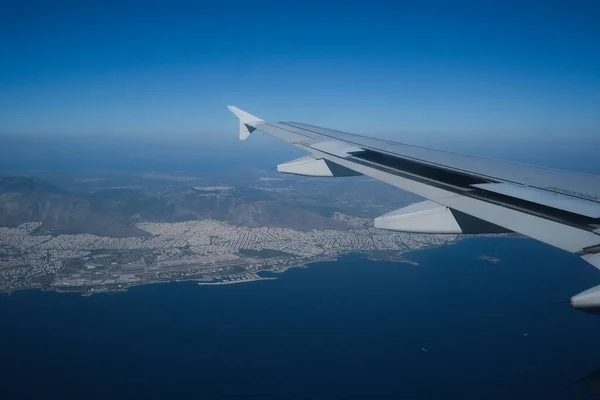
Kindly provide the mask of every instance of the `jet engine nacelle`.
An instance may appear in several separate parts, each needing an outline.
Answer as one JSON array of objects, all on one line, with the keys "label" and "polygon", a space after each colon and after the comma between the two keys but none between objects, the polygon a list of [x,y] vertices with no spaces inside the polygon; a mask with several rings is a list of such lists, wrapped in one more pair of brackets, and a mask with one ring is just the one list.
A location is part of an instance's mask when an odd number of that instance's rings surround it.
[{"label": "jet engine nacelle", "polygon": [[587,313],[592,314],[600,315],[600,285],[599,285],[578,294],[574,296],[570,299],[570,303],[572,307],[576,309]]}]

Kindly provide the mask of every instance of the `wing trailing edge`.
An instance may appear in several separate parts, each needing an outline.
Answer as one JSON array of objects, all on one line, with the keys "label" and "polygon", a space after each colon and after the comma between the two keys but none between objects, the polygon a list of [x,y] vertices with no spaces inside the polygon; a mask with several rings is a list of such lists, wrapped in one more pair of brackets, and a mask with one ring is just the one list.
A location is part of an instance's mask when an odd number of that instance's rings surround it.
[{"label": "wing trailing edge", "polygon": [[480,189],[511,197],[531,202],[576,214],[595,219],[600,218],[600,203],[576,197],[566,195],[546,190],[508,183],[484,183],[470,185]]}]

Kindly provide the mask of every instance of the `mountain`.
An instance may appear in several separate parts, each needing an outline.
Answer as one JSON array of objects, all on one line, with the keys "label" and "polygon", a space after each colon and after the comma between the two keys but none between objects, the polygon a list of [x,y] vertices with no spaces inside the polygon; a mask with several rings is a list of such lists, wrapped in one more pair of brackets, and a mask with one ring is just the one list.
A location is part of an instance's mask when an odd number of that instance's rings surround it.
[{"label": "mountain", "polygon": [[349,226],[338,221],[323,216],[315,212],[304,209],[291,206],[287,204],[275,201],[257,201],[255,202],[238,204],[231,208],[226,220],[233,224],[251,227],[269,226],[274,227],[286,227],[301,231],[309,231],[313,229],[333,229],[340,230],[349,228]]},{"label": "mountain", "polygon": [[278,200],[262,191],[247,189],[242,191],[232,188],[196,188],[188,187],[171,191],[163,195],[164,199],[185,209],[191,210],[200,218],[209,218],[228,222],[237,225],[252,227],[268,226],[277,227],[285,227],[300,230],[323,229],[348,229],[347,225],[327,217],[309,209],[305,206],[289,204],[288,202]]},{"label": "mountain", "polygon": [[151,195],[128,189],[112,189],[83,194],[71,192],[34,177],[0,177],[0,225],[13,226],[26,222],[43,222],[33,233],[40,234],[70,234],[87,233],[101,236],[120,237],[143,236],[148,234],[134,225],[138,222],[176,222],[199,219],[214,219],[241,226],[254,227],[266,226],[291,228],[298,230],[327,229],[348,229],[348,225],[330,218],[304,205],[278,199],[262,191],[245,188],[241,190],[225,187],[194,188],[190,187],[179,188],[159,195]]},{"label": "mountain", "polygon": [[120,237],[145,236],[145,232],[105,213],[95,207],[89,199],[77,195],[34,177],[24,177],[0,177],[0,225],[13,226],[26,222],[43,222],[34,232],[38,234],[70,234],[87,233],[101,236]]},{"label": "mountain", "polygon": [[204,219],[209,218],[219,220],[226,220],[231,208],[244,201],[242,195],[234,189],[226,188],[211,188],[207,189],[190,187],[185,187],[169,191],[161,196],[162,199],[178,206],[186,210],[190,210],[196,214],[198,218]]},{"label": "mountain", "polygon": [[191,210],[180,205],[174,203],[165,198],[149,196],[141,192],[128,189],[111,189],[93,193],[89,197],[92,205],[98,210],[120,220],[132,223],[148,221],[157,222],[178,222],[197,219],[196,214]]}]

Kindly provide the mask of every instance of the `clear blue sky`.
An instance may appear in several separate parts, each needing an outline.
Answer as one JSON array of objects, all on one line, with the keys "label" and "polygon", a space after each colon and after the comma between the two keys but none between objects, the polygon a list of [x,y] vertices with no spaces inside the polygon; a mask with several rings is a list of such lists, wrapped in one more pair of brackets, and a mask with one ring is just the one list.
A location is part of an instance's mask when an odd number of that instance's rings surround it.
[{"label": "clear blue sky", "polygon": [[99,1],[51,2],[14,1],[12,6],[3,5],[0,24],[0,134],[162,136],[233,137],[238,126],[224,105],[234,104],[266,119],[297,120],[371,135],[396,138],[425,136],[429,138],[454,137],[593,139],[600,135],[600,1],[461,1],[335,2],[289,1],[243,1],[155,2]]}]

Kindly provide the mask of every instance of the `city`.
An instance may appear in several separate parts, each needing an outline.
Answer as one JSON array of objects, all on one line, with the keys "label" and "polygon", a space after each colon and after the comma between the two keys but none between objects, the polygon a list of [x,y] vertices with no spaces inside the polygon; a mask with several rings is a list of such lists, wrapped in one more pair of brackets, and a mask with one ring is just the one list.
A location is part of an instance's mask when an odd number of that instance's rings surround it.
[{"label": "city", "polygon": [[149,233],[148,237],[111,238],[86,234],[58,235],[34,235],[30,233],[40,223],[27,223],[14,227],[0,227],[1,246],[0,251],[0,286],[3,291],[36,287],[47,289],[77,291],[88,293],[123,290],[130,286],[148,283],[184,280],[196,280],[203,283],[230,283],[263,279],[256,272],[263,271],[282,272],[291,267],[302,266],[310,262],[332,259],[344,253],[355,252],[380,255],[384,251],[391,257],[408,251],[429,248],[454,242],[455,235],[422,235],[392,232],[374,229],[369,219],[335,213],[332,218],[348,225],[350,229],[342,230],[326,229],[303,231],[288,228],[262,227],[249,228],[211,219],[173,223],[146,222],[137,224],[137,228]]}]

